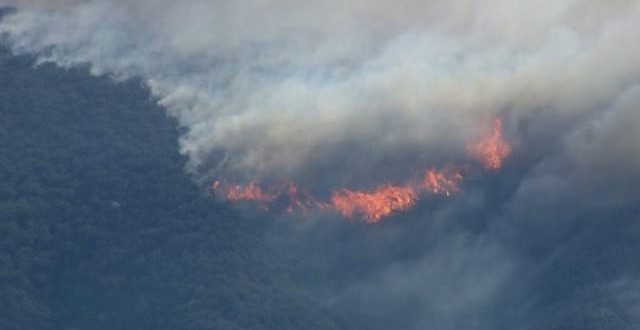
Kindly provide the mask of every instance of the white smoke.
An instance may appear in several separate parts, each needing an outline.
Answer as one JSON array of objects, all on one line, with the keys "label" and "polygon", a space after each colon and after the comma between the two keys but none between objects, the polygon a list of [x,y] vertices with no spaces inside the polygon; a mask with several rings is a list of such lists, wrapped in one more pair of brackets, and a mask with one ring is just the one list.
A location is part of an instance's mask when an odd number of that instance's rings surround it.
[{"label": "white smoke", "polygon": [[[348,148],[359,155],[359,168],[376,167],[376,163],[395,156],[398,150],[410,150],[417,160],[432,159],[444,149],[456,155],[470,138],[477,136],[493,116],[508,114],[507,133],[516,141],[518,124],[531,118],[533,112],[545,111],[557,121],[571,121],[608,106],[640,76],[640,9],[637,1],[554,1],[541,5],[538,1],[470,0],[448,1],[331,1],[313,2],[281,1],[141,1],[105,0],[99,1],[40,1],[12,2],[21,9],[0,24],[0,30],[15,53],[37,53],[40,61],[50,61],[65,67],[88,64],[94,74],[108,74],[118,78],[140,77],[187,132],[181,138],[181,151],[189,157],[188,170],[201,179],[217,171],[255,176],[271,175],[292,176],[308,171],[309,166],[332,167]],[[533,121],[531,134],[546,133],[544,124]]]}]

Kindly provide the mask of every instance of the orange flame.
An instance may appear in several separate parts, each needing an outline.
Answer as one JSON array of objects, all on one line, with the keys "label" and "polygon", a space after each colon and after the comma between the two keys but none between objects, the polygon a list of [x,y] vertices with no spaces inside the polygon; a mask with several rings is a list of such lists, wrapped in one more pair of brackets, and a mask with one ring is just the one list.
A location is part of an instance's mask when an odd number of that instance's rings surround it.
[{"label": "orange flame", "polygon": [[264,191],[260,186],[253,182],[252,182],[245,186],[236,185],[227,183],[223,183],[216,181],[212,185],[213,189],[222,191],[226,198],[231,201],[238,201],[245,200],[249,201],[268,202],[272,202],[275,198],[275,196]]},{"label": "orange flame", "polygon": [[[346,217],[360,216],[366,223],[375,223],[394,212],[410,209],[419,200],[421,193],[426,193],[448,197],[460,191],[460,185],[463,179],[463,167],[449,164],[441,168],[430,167],[425,170],[424,175],[420,180],[415,180],[403,185],[384,184],[367,191],[344,188],[332,191],[328,202],[320,201],[307,191],[298,187],[294,182],[289,181],[264,188],[252,181],[245,186],[216,181],[212,185],[213,190],[221,194],[229,201],[251,201],[258,202],[263,209],[268,210],[271,203],[289,200],[284,210],[289,213],[299,210],[305,213],[310,209],[327,210],[332,210]],[[490,134],[483,137],[477,142],[466,147],[472,156],[479,158],[485,169],[497,169],[501,167],[504,160],[512,151],[510,144],[505,140],[502,134],[502,120],[497,118],[492,121]]]},{"label": "orange flame", "polygon": [[422,183],[422,187],[435,195],[441,194],[442,195],[449,196],[454,193],[459,191],[459,184],[462,180],[463,176],[460,171],[450,164],[442,170],[438,170],[434,168],[430,168],[425,171],[424,179]]},{"label": "orange flame", "polygon": [[304,213],[313,208],[321,210],[333,210],[346,217],[361,216],[366,222],[374,223],[396,211],[405,210],[411,207],[418,201],[420,192],[425,191],[435,195],[443,195],[448,196],[460,190],[458,186],[463,177],[459,170],[454,165],[449,165],[440,170],[433,167],[426,170],[423,181],[416,183],[411,182],[403,186],[388,184],[379,186],[370,191],[361,191],[344,188],[331,192],[330,202],[321,202],[305,190],[299,189],[292,181],[263,190],[256,182],[251,182],[245,186],[222,183],[215,181],[212,188],[224,195],[227,200],[238,201],[242,200],[260,202],[263,209],[268,209],[267,204],[279,199],[285,195],[289,202],[285,210],[290,214],[299,209]]},{"label": "orange flame", "polygon": [[326,204],[318,201],[310,194],[304,190],[300,190],[292,181],[270,186],[264,190],[260,185],[255,182],[250,182],[246,185],[231,184],[226,182],[215,181],[212,185],[212,189],[217,192],[222,194],[226,199],[233,202],[242,201],[251,201],[261,203],[262,208],[268,210],[267,204],[272,203],[278,200],[288,200],[289,203],[285,210],[289,213],[293,213],[293,211],[299,209],[305,212],[311,207],[320,208],[327,208]]},{"label": "orange flame", "polygon": [[332,193],[331,200],[331,205],[341,214],[346,217],[351,217],[356,213],[361,214],[365,221],[373,223],[397,210],[405,210],[411,207],[417,201],[417,196],[414,190],[411,186],[396,186],[387,184],[377,188],[370,192],[354,191],[347,189],[342,189]]},{"label": "orange flame", "polygon": [[468,146],[468,151],[473,155],[479,159],[486,169],[499,169],[502,165],[503,161],[511,154],[512,150],[511,146],[504,138],[502,132],[502,121],[499,117],[492,121],[492,128],[491,133],[487,135],[477,142]]}]

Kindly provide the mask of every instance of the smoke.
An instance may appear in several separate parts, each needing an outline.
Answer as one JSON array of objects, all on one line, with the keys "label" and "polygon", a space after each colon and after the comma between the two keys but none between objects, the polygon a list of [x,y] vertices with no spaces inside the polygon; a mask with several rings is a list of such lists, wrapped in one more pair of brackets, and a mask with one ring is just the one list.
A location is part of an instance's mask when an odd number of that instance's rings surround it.
[{"label": "smoke", "polygon": [[[106,0],[102,1],[12,1],[20,10],[0,22],[4,42],[15,54],[36,54],[39,62],[52,62],[64,67],[87,66],[94,75],[110,75],[116,80],[138,77],[185,130],[180,139],[181,152],[188,157],[187,171],[197,180],[209,183],[212,179],[295,181],[315,189],[368,185],[386,180],[403,183],[415,171],[451,161],[471,162],[467,147],[489,132],[494,118],[501,118],[503,133],[513,152],[502,171],[471,175],[462,195],[447,201],[426,201],[401,216],[407,221],[378,227],[363,240],[354,238],[340,247],[359,256],[376,255],[375,261],[365,262],[365,274],[340,288],[336,304],[375,309],[365,316],[387,320],[391,327],[402,319],[403,328],[474,329],[519,328],[549,328],[572,316],[573,305],[587,296],[608,306],[606,310],[618,316],[622,301],[634,301],[634,317],[621,318],[617,330],[637,321],[637,297],[617,289],[638,273],[631,252],[640,204],[640,27],[640,1],[563,0],[543,2],[530,0],[330,1],[143,1]],[[591,314],[579,329],[604,321]],[[594,276],[592,268],[609,270]],[[327,255],[346,255],[331,249]],[[563,267],[574,262],[570,272]]]},{"label": "smoke", "polygon": [[[440,244],[415,260],[399,262],[346,290],[344,294],[348,303],[352,306],[366,306],[367,310],[362,312],[368,319],[372,319],[381,328],[414,329],[426,328],[449,329],[490,329],[498,327],[495,306],[504,303],[504,292],[510,290],[509,280],[516,273],[509,255],[489,243],[470,241],[463,237],[449,237],[448,242]],[[407,319],[397,318],[398,315],[410,315]],[[385,323],[393,320],[389,325]]]},{"label": "smoke", "polygon": [[[530,1],[515,5],[502,1],[441,1],[388,3],[384,2],[316,3],[243,1],[232,4],[220,1],[110,1],[68,2],[52,9],[48,2],[41,8],[29,1],[28,8],[5,20],[1,30],[14,52],[39,54],[40,61],[51,61],[66,67],[87,64],[95,74],[109,74],[118,79],[141,77],[161,103],[186,129],[180,146],[189,159],[188,170],[199,178],[235,175],[242,179],[272,177],[307,179],[320,174],[342,184],[353,176],[389,176],[385,169],[462,157],[465,143],[479,135],[493,117],[509,113],[507,129],[513,136],[519,124],[530,119],[532,113],[546,111],[561,126],[597,110],[614,100],[638,75],[639,47],[635,45],[638,11],[635,1],[618,1],[617,5],[604,7],[597,2],[561,1],[541,7]],[[535,118],[531,129],[545,130]],[[628,45],[622,54],[619,45]]]},{"label": "smoke", "polygon": [[75,4],[81,3],[83,1],[75,0],[51,0],[47,1],[39,0],[4,0],[2,5],[7,6],[19,6],[22,8],[38,8],[42,9],[45,8],[52,9],[57,8],[61,8]]}]

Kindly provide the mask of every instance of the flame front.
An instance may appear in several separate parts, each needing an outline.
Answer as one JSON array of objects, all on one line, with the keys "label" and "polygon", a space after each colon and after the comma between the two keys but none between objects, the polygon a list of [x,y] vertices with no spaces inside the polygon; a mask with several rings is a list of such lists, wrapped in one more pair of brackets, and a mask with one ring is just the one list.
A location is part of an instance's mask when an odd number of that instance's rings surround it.
[{"label": "flame front", "polygon": [[502,165],[503,161],[511,154],[512,150],[511,146],[504,138],[502,132],[502,121],[499,117],[492,121],[491,133],[482,138],[477,142],[467,147],[470,153],[479,159],[486,169],[499,169]]},{"label": "flame front", "polygon": [[343,189],[333,192],[331,198],[331,206],[341,214],[346,217],[351,217],[355,214],[361,214],[363,219],[367,222],[375,222],[397,210],[405,210],[411,207],[417,200],[417,194],[411,186],[396,186],[387,184],[376,188],[372,192],[355,191],[347,189]]},{"label": "flame front", "polygon": [[[255,182],[251,182],[246,185],[240,185],[216,181],[212,185],[213,191],[223,195],[228,201],[251,201],[259,203],[263,209],[268,210],[270,204],[277,203],[288,213],[300,211],[306,214],[311,209],[336,212],[347,218],[359,217],[368,223],[375,223],[395,212],[409,209],[418,202],[422,195],[426,194],[443,196],[448,197],[461,191],[460,185],[464,177],[462,169],[467,167],[448,164],[441,168],[428,167],[421,178],[414,180],[402,185],[388,183],[380,185],[369,190],[355,190],[347,188],[336,189],[330,192],[328,201],[321,201],[304,189],[299,188],[294,182],[289,181],[264,187]],[[500,168],[512,150],[510,145],[504,138],[502,134],[502,121],[498,117],[492,121],[490,134],[484,136],[478,141],[467,146],[467,150],[471,156],[479,159],[484,168],[494,170]]]},{"label": "flame front", "polygon": [[285,208],[286,212],[291,213],[298,210],[304,213],[311,209],[324,210],[332,210],[348,218],[358,216],[370,223],[374,223],[394,212],[409,209],[419,200],[420,193],[425,192],[435,195],[449,196],[460,191],[459,185],[463,177],[461,172],[453,165],[448,165],[441,169],[433,167],[426,170],[422,181],[410,182],[404,185],[384,184],[367,191],[343,188],[332,191],[328,202],[322,202],[306,191],[300,188],[292,182],[276,185],[263,189],[256,182],[251,182],[244,186],[226,183],[214,182],[212,188],[223,195],[228,201],[252,201],[260,203],[264,209],[269,209],[268,204],[280,200],[288,200],[288,204]]}]

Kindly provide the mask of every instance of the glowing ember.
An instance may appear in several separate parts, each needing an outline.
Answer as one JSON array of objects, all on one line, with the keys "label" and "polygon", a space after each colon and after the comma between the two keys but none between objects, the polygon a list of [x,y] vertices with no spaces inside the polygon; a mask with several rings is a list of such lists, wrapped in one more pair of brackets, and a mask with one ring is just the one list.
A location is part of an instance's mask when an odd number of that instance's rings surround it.
[{"label": "glowing ember", "polygon": [[275,196],[271,194],[264,192],[262,188],[258,185],[256,183],[252,182],[245,186],[223,183],[216,181],[212,184],[212,188],[216,190],[220,190],[225,196],[228,200],[233,201],[239,201],[244,200],[251,201],[266,202],[270,202],[274,200]]},{"label": "glowing ember", "polygon": [[471,154],[480,159],[485,168],[490,169],[497,169],[501,167],[504,159],[508,157],[512,150],[510,145],[504,138],[502,132],[502,123],[501,119],[497,118],[492,121],[492,129],[490,134],[484,137],[479,141],[469,146],[468,149]]},{"label": "glowing ember", "polygon": [[299,189],[293,182],[289,182],[286,187],[286,194],[289,200],[289,204],[286,209],[287,213],[292,213],[296,210],[302,210],[303,213],[305,213],[311,208],[327,209],[328,205],[319,201],[306,191]]},{"label": "glowing ember", "polygon": [[351,217],[356,213],[361,214],[364,219],[368,222],[375,222],[397,210],[404,210],[409,208],[417,201],[417,196],[413,189],[409,186],[403,186],[383,185],[370,192],[354,191],[346,189],[342,189],[332,194],[331,199],[331,205],[341,214],[346,217]]}]

